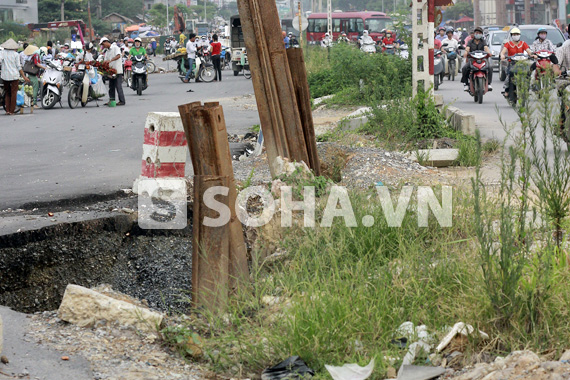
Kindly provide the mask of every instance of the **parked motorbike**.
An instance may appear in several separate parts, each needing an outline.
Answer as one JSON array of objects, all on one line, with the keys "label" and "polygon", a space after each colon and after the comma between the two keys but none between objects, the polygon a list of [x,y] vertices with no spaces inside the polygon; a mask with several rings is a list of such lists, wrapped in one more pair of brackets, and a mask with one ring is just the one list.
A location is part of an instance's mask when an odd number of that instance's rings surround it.
[{"label": "parked motorbike", "polygon": [[46,62],[47,68],[42,77],[41,104],[43,109],[52,109],[57,103],[61,103],[61,98],[63,94],[64,84],[63,86],[64,76],[63,65],[58,61],[55,60]]},{"label": "parked motorbike", "polygon": [[231,67],[231,49],[226,47],[222,47],[221,58],[221,62],[222,70],[224,70],[227,68]]},{"label": "parked motorbike", "polygon": [[446,55],[447,60],[448,64],[448,79],[452,81],[454,81],[457,73],[457,60],[458,58],[456,50],[454,47],[450,47],[446,44],[444,44],[443,47],[447,54]]},{"label": "parked motorbike", "polygon": [[509,86],[507,87],[508,97],[508,101],[513,107],[517,105],[518,98],[516,82],[518,77],[522,75],[528,77],[530,73],[529,56],[523,53],[519,53],[512,56],[508,57],[509,73]]},{"label": "parked motorbike", "polygon": [[177,67],[179,74],[179,78],[184,81],[186,74],[188,70],[192,70],[190,77],[190,79],[196,79],[197,82],[202,81],[207,83],[212,82],[215,78],[215,71],[212,63],[204,63],[201,57],[198,53],[195,60],[195,65],[190,69],[188,61],[186,56],[178,57],[177,60]]},{"label": "parked motorbike", "polygon": [[468,62],[470,70],[469,77],[469,94],[474,97],[474,101],[482,104],[484,94],[488,93],[488,70],[491,69],[487,63],[487,59],[490,55],[484,51],[474,51],[469,53],[469,60]]},{"label": "parked motorbike", "polygon": [[138,96],[142,95],[143,90],[147,89],[148,77],[148,73],[146,61],[145,57],[143,55],[133,56],[134,63],[132,69],[132,84],[131,88],[136,91]]},{"label": "parked motorbike", "polygon": [[68,104],[71,109],[77,108],[78,106],[85,107],[89,102],[96,101],[100,98],[95,93],[91,84],[91,80],[92,72],[96,77],[97,73],[95,69],[88,64],[80,62],[77,66],[77,71],[71,75],[71,84],[68,96]]},{"label": "parked motorbike", "polygon": [[440,84],[443,80],[443,77],[445,69],[445,64],[443,56],[443,52],[440,50],[435,50],[434,53],[434,90],[438,90]]}]

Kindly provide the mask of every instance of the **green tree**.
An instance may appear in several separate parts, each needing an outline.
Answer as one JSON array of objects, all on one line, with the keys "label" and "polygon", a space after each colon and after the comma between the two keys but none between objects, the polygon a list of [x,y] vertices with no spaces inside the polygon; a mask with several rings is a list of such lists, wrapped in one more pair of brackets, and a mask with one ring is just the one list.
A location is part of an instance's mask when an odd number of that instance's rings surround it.
[{"label": "green tree", "polygon": [[[44,23],[54,21],[59,21],[61,18],[61,0],[38,0],[38,13],[39,22]],[[64,4],[65,15],[65,19],[68,20],[83,19],[85,22],[87,19],[87,0],[66,0]]]},{"label": "green tree", "polygon": [[161,3],[157,3],[159,4],[154,4],[150,11],[148,13],[150,17],[149,23],[157,27],[161,28],[166,26],[166,6]]},{"label": "green tree", "polygon": [[454,5],[446,8],[443,14],[444,20],[456,20],[464,16],[473,17],[473,7],[472,3],[468,2],[459,2]]}]

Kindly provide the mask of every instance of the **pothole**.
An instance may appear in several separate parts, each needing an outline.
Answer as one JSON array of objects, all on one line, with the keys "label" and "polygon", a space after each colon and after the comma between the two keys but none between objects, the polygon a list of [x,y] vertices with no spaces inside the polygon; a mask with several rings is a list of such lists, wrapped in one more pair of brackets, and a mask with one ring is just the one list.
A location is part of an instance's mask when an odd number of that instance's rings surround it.
[{"label": "pothole", "polygon": [[100,284],[108,284],[118,291],[148,302],[150,307],[164,311],[186,311],[189,307],[191,284],[192,232],[190,223],[184,230],[143,230],[137,225],[135,215],[117,215],[110,217],[72,223],[64,223],[33,230],[0,236],[0,304],[21,312],[28,313],[58,309],[67,284],[75,284],[91,288]]}]

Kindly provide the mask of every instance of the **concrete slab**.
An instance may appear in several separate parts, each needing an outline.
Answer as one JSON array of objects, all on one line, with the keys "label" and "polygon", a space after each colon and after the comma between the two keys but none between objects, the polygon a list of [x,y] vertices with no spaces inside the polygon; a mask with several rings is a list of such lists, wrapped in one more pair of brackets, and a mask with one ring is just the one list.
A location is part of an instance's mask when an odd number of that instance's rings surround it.
[{"label": "concrete slab", "polygon": [[445,369],[441,367],[431,367],[421,366],[405,365],[400,368],[397,380],[427,380],[434,379],[440,376],[445,373]]},{"label": "concrete slab", "polygon": [[368,114],[373,110],[369,107],[363,107],[354,112],[350,114],[346,117],[339,121],[338,125],[342,127],[343,130],[356,130],[364,126],[368,121]]},{"label": "concrete slab", "polygon": [[412,161],[417,162],[419,161],[418,156],[419,155],[425,165],[436,167],[446,167],[454,165],[455,161],[458,159],[459,151],[458,149],[431,149],[427,150],[419,150],[415,152],[410,153],[408,156]]},{"label": "concrete slab", "polygon": [[[26,340],[25,336],[28,323],[26,314],[18,313],[8,308],[0,306],[0,315],[9,329],[5,330],[3,355],[7,357],[10,362],[6,365],[0,364],[0,368],[3,373],[19,378],[50,380],[92,380],[93,376],[89,362],[83,357],[56,351]],[[60,358],[65,355],[71,359],[65,362]]]}]

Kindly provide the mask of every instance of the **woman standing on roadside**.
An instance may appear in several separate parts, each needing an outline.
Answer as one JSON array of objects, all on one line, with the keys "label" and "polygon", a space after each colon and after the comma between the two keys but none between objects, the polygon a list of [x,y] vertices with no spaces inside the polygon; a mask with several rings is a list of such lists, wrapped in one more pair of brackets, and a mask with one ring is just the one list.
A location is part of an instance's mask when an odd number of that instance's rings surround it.
[{"label": "woman standing on roadside", "polygon": [[4,82],[5,94],[6,115],[13,115],[15,112],[19,80],[20,76],[23,77],[26,82],[30,82],[23,71],[18,52],[19,44],[12,39],[10,39],[0,46],[5,49],[0,52],[0,63],[2,66],[1,78]]},{"label": "woman standing on roadside", "polygon": [[212,62],[216,73],[215,81],[222,81],[221,58],[222,45],[218,40],[218,35],[214,33],[213,37],[213,41],[210,46]]}]

